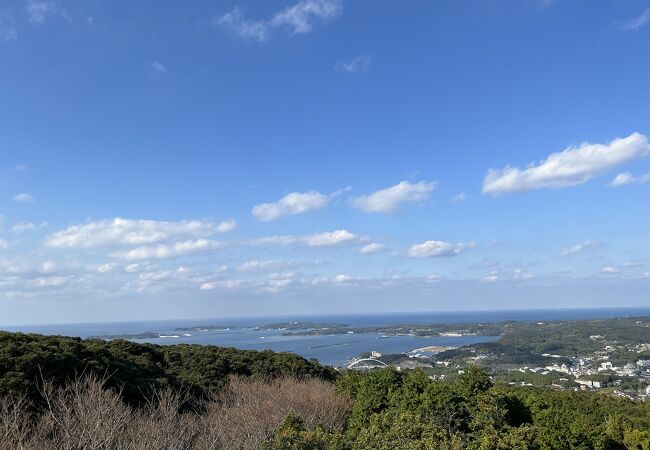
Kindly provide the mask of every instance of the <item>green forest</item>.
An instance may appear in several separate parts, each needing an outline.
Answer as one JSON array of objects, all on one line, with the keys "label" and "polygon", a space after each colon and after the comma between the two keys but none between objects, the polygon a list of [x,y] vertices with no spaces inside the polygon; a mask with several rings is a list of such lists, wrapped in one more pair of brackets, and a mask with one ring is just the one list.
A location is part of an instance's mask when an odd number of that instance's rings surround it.
[{"label": "green forest", "polygon": [[119,340],[106,341],[0,332],[0,449],[51,449],[256,449],[272,450],[451,449],[650,449],[650,404],[586,392],[556,391],[540,388],[514,387],[493,382],[485,370],[471,365],[452,382],[433,381],[422,371],[373,370],[366,372],[346,371],[340,372],[292,354],[235,350],[211,346],[137,344]]},{"label": "green forest", "polygon": [[107,378],[109,386],[122,389],[124,399],[131,404],[141,403],[149,392],[169,387],[176,389],[190,388],[193,395],[201,395],[222,388],[230,375],[257,376],[280,376],[313,377],[333,381],[337,375],[336,371],[293,354],[268,351],[247,351],[221,347],[183,344],[167,346],[135,343],[124,340],[106,340],[0,332],[0,395],[27,393],[32,401],[39,401],[38,382],[44,380],[59,386],[85,373],[91,373]]}]

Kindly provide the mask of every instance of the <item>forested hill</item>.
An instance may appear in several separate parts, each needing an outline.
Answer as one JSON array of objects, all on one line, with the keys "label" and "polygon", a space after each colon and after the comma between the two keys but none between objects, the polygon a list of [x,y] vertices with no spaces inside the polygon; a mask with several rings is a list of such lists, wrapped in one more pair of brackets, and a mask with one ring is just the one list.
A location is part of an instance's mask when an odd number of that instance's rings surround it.
[{"label": "forested hill", "polygon": [[[521,449],[644,450],[650,448],[650,404],[588,392],[559,391],[494,384],[486,371],[476,366],[468,366],[453,383],[433,380],[422,370],[400,371],[391,368],[364,372],[347,371],[343,374],[292,354],[248,351],[210,346],[137,344],[120,340],[106,341],[0,332],[0,450],[21,448],[72,449],[182,449],[351,450],[504,450]],[[41,390],[41,380],[54,382]],[[198,395],[187,401],[186,390]],[[25,402],[21,394],[27,392],[30,401]],[[210,390],[212,395],[200,396]]]},{"label": "forested hill", "polygon": [[130,403],[139,403],[147,393],[166,387],[189,389],[198,394],[205,391],[221,388],[230,375],[244,375],[312,377],[333,381],[337,371],[293,354],[268,351],[248,351],[222,347],[184,344],[164,346],[149,344],[139,344],[121,340],[110,341],[30,334],[0,332],[0,396],[7,394],[27,393],[33,400],[38,397],[38,384],[42,380],[63,384],[80,375],[93,373],[102,377],[109,377],[108,384],[123,389],[124,399]]}]

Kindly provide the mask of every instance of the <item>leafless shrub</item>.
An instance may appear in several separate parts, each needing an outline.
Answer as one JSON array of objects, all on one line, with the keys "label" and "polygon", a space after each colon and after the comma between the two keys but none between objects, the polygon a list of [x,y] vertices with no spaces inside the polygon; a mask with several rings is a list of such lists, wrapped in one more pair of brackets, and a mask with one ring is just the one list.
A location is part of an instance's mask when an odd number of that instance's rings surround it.
[{"label": "leafless shrub", "polygon": [[195,448],[195,443],[202,431],[198,425],[198,417],[191,413],[180,414],[181,406],[189,401],[185,392],[179,393],[166,389],[154,393],[149,400],[144,410],[139,411],[136,419],[129,430],[131,444],[130,449],[137,450],[162,449],[169,450],[189,450]]},{"label": "leafless shrub", "polygon": [[320,424],[332,430],[339,430],[343,428],[349,409],[349,401],[336,395],[332,385],[321,380],[286,378],[267,380],[233,377],[225,389],[212,401],[207,406],[207,413],[201,417],[205,433],[203,437],[205,448],[218,449],[251,449],[260,448],[263,442],[272,437],[274,431],[289,413],[299,415],[309,430]]},{"label": "leafless shrub", "polygon": [[47,405],[47,409],[41,420],[39,428],[41,438],[50,441],[51,448],[66,450],[84,449],[95,450],[124,447],[125,430],[133,418],[132,410],[122,401],[119,393],[105,387],[106,379],[101,379],[91,374],[71,381],[67,386],[60,388],[55,388],[47,384],[41,391]]},{"label": "leafless shrub", "polygon": [[15,450],[28,448],[30,432],[33,418],[29,411],[29,403],[24,396],[16,398],[8,397],[0,397],[0,450]]},{"label": "leafless shrub", "polygon": [[349,401],[336,395],[331,384],[319,380],[287,378],[268,380],[234,377],[222,391],[193,411],[181,411],[181,406],[190,403],[187,393],[164,390],[154,393],[143,408],[131,408],[122,401],[120,393],[106,387],[107,380],[90,375],[78,378],[64,387],[56,388],[46,382],[41,390],[46,406],[39,414],[31,412],[29,403],[23,398],[0,398],[0,450],[128,450],[259,449],[289,413],[299,415],[310,430],[320,424],[333,430],[342,430],[349,410]]}]

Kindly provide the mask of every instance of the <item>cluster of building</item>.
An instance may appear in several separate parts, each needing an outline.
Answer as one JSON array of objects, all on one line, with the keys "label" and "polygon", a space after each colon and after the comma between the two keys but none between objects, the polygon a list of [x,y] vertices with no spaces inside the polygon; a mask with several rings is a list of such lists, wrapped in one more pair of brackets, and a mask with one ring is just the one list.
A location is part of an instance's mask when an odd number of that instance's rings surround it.
[{"label": "cluster of building", "polygon": [[[639,359],[634,363],[628,363],[617,367],[608,360],[594,361],[590,358],[579,358],[573,364],[563,363],[557,363],[541,367],[524,367],[510,370],[524,373],[528,372],[543,375],[565,374],[569,377],[559,377],[553,386],[559,388],[565,388],[573,383],[578,384],[574,389],[591,390],[613,387],[614,393],[623,397],[638,399],[650,399],[650,359]],[[639,381],[646,385],[645,389],[641,391],[627,391],[622,389],[625,380],[629,381],[630,379]],[[523,385],[532,385],[532,383],[522,382]]]}]

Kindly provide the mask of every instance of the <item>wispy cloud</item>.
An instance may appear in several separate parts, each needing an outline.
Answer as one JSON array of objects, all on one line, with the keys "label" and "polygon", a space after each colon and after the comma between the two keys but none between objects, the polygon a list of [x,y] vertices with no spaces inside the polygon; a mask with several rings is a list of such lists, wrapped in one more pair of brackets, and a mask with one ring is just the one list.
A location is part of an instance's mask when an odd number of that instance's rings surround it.
[{"label": "wispy cloud", "polygon": [[619,268],[611,266],[609,266],[601,269],[601,272],[605,274],[617,274],[621,272]]},{"label": "wispy cloud", "polygon": [[275,260],[249,260],[241,264],[238,269],[245,272],[265,272],[276,271],[285,269],[293,267],[295,264],[289,261]]},{"label": "wispy cloud", "polygon": [[34,202],[34,197],[31,195],[27,193],[20,193],[13,196],[13,201],[21,203],[30,203]]},{"label": "wispy cloud", "polygon": [[408,252],[409,256],[417,258],[436,257],[446,257],[455,256],[467,249],[474,248],[477,246],[475,242],[459,243],[454,244],[442,241],[437,241],[432,240],[411,246]]},{"label": "wispy cloud", "polygon": [[6,8],[7,9],[0,9],[0,41],[5,42],[9,42],[17,39],[18,35],[14,17],[10,9]]},{"label": "wispy cloud", "polygon": [[630,20],[622,20],[615,23],[615,25],[618,29],[626,31],[631,31],[636,30],[650,23],[650,8],[646,8],[640,15]]},{"label": "wispy cloud", "polygon": [[208,291],[213,290],[218,288],[229,289],[234,289],[239,288],[242,284],[242,280],[216,280],[218,281],[206,282],[202,283],[199,287],[199,290],[204,291]]},{"label": "wispy cloud", "polygon": [[562,251],[559,255],[563,257],[572,256],[582,252],[588,248],[592,247],[597,244],[593,241],[585,241],[585,242],[571,246]]},{"label": "wispy cloud", "polygon": [[466,201],[468,197],[465,193],[466,192],[461,192],[459,193],[453,197],[452,196],[451,202],[454,203],[460,203]]},{"label": "wispy cloud", "polygon": [[224,221],[217,224],[215,230],[219,233],[226,233],[230,232],[234,230],[238,227],[238,225],[237,221],[233,219],[229,219]]},{"label": "wispy cloud", "polygon": [[167,68],[163,64],[158,61],[153,61],[149,63],[148,64],[148,68],[149,67],[151,71],[161,74],[167,72]]},{"label": "wispy cloud", "polygon": [[27,222],[23,221],[17,223],[12,226],[11,231],[18,234],[29,231],[45,228],[48,226],[48,222],[42,222],[41,224],[37,225],[31,222]]},{"label": "wispy cloud", "polygon": [[287,31],[290,35],[310,33],[316,21],[334,18],[341,14],[342,10],[341,0],[304,0],[273,14],[269,19],[255,20],[247,19],[243,14],[240,8],[236,7],[230,12],[214,19],[212,23],[216,26],[233,31],[240,36],[246,39],[251,39],[259,41],[267,41],[276,30]]},{"label": "wispy cloud", "polygon": [[45,23],[48,17],[52,15],[60,12],[60,4],[54,1],[36,0],[28,0],[26,9],[29,21],[34,24],[39,25]]},{"label": "wispy cloud", "polygon": [[366,55],[362,55],[354,58],[348,61],[337,61],[334,68],[337,72],[341,72],[345,73],[352,74],[367,72],[369,69],[371,61],[371,57]]},{"label": "wispy cloud", "polygon": [[136,220],[119,218],[104,220],[100,220],[81,225],[73,225],[63,230],[54,233],[46,237],[45,244],[50,247],[61,248],[90,248],[125,245],[146,245],[165,241],[181,237],[206,237],[216,232],[220,225],[208,221],[196,220],[171,222],[148,220]]},{"label": "wispy cloud", "polygon": [[526,169],[507,167],[500,170],[490,169],[483,183],[483,193],[496,195],[500,194],[548,188],[555,189],[579,185],[619,165],[645,156],[650,153],[650,146],[646,137],[639,133],[634,133],[627,137],[614,139],[609,144],[595,144],[585,143],[577,147],[570,147],[560,152],[554,153],[538,164],[532,164]]},{"label": "wispy cloud", "polygon": [[421,181],[417,183],[411,183],[407,181],[402,181],[396,185],[375,192],[367,195],[351,198],[349,203],[354,207],[359,209],[367,213],[390,213],[396,211],[404,204],[421,202],[429,198],[431,192],[435,189],[436,183]]},{"label": "wispy cloud", "polygon": [[152,246],[142,246],[123,252],[116,252],[113,256],[129,261],[170,258],[224,248],[225,244],[216,241],[204,239],[193,240],[168,244],[163,244]]},{"label": "wispy cloud", "polygon": [[253,239],[248,242],[253,245],[260,245],[264,246],[271,245],[279,245],[283,246],[290,245],[305,245],[311,247],[328,247],[359,242],[361,237],[344,229],[341,229],[330,232],[325,232],[306,235],[291,235],[275,236]]},{"label": "wispy cloud", "polygon": [[511,271],[506,271],[506,272],[494,270],[489,272],[489,274],[482,278],[480,282],[487,283],[492,283],[512,281],[521,281],[530,280],[536,277],[531,273],[524,269],[518,268]]},{"label": "wispy cloud", "polygon": [[324,208],[329,202],[329,197],[316,191],[302,192],[294,192],[286,195],[276,202],[259,204],[254,207],[251,212],[259,221],[271,221],[289,215],[295,215]]},{"label": "wispy cloud", "polygon": [[628,261],[623,264],[623,267],[628,268],[632,268],[645,267],[648,263],[648,261],[644,260],[635,260],[631,261]]},{"label": "wispy cloud", "polygon": [[329,194],[322,194],[316,191],[302,192],[294,192],[286,195],[276,202],[259,204],[254,207],[251,212],[259,221],[272,221],[288,215],[296,215],[321,209],[327,206],[331,200],[348,190],[348,188]]},{"label": "wispy cloud", "polygon": [[636,176],[628,172],[624,172],[617,175],[612,181],[609,185],[612,187],[619,187],[631,184],[644,184],[650,182],[650,172],[643,175]]},{"label": "wispy cloud", "polygon": [[372,254],[382,251],[386,249],[386,245],[378,243],[371,243],[362,247],[359,251],[360,253],[365,255]]}]

